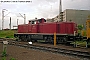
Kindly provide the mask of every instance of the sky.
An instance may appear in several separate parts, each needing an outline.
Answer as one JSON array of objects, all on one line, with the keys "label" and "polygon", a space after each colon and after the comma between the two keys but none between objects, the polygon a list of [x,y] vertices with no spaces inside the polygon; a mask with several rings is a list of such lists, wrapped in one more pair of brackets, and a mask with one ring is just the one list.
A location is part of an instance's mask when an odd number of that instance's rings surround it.
[{"label": "sky", "polygon": [[[52,18],[58,15],[59,13],[59,1],[61,0],[26,0],[29,1],[33,1],[31,2],[27,2],[29,3],[24,2],[20,3],[21,2],[5,2],[1,3],[0,1],[0,30],[2,27],[2,9],[6,9],[4,13],[6,16],[4,18],[4,28],[9,28],[10,18],[10,16],[12,20],[11,21],[12,28],[17,25],[17,19],[19,19],[18,22],[19,20],[19,24],[23,24],[24,22],[23,16],[22,18],[20,15],[21,13],[21,15],[25,14],[26,16],[26,23],[28,23],[28,20],[33,19],[36,17],[39,18],[43,18],[47,19],[48,18]],[[90,10],[90,0],[62,0],[62,11],[64,11],[66,9],[75,9],[86,10]],[[1,1],[14,1],[12,0],[0,0]],[[24,0],[13,0],[16,1],[26,1]]]}]

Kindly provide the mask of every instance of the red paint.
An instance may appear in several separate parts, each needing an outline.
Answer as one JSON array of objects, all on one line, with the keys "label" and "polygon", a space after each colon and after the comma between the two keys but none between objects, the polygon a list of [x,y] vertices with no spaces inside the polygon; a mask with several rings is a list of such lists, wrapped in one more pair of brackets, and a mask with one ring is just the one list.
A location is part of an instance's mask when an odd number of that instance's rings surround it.
[{"label": "red paint", "polygon": [[37,29],[38,25],[36,24],[34,25],[32,25],[32,30],[31,28],[32,33],[37,33]]},{"label": "red paint", "polygon": [[44,19],[42,19],[42,23],[32,24],[18,25],[18,33],[54,33],[54,32],[62,34],[74,34],[75,29],[77,32],[76,25],[74,22],[58,22],[46,23],[45,24]]},{"label": "red paint", "polygon": [[59,29],[58,27],[59,33],[64,34],[74,34],[75,28],[75,23],[73,22],[60,22],[59,24],[58,22]]},{"label": "red paint", "polygon": [[28,24],[24,24],[26,25],[19,25],[18,28],[18,32],[21,33],[28,33]]}]

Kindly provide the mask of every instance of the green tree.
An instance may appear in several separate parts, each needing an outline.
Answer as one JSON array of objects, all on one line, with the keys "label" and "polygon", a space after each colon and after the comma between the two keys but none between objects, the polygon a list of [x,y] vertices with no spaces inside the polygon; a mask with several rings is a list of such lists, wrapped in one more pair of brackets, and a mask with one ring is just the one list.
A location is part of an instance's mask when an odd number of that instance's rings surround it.
[{"label": "green tree", "polygon": [[83,25],[78,25],[78,34],[82,35],[81,34],[81,30],[84,28]]}]

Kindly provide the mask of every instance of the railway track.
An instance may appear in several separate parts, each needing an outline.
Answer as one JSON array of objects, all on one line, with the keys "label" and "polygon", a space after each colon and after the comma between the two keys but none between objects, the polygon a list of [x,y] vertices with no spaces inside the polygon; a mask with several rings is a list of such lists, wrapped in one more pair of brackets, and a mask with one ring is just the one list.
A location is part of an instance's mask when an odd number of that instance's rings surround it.
[{"label": "railway track", "polygon": [[[72,50],[65,49],[59,48],[54,47],[56,48],[52,47],[49,47],[37,45],[33,45],[32,43],[32,45],[21,43],[23,42],[19,42],[10,40],[9,43],[9,45],[17,46],[26,48],[31,49],[39,50],[44,51],[55,53],[68,55],[73,56],[75,56],[81,58],[85,58],[89,60],[90,60],[90,52],[84,52]],[[1,44],[2,42],[2,38],[0,42]]]},{"label": "railway track", "polygon": [[15,41],[12,42],[8,45],[12,45],[26,48],[31,49],[40,50],[49,52],[63,54],[73,56],[75,56],[81,58],[85,58],[89,60],[90,60],[90,53],[88,52],[84,52],[72,50],[65,49],[59,48],[48,47],[36,45],[32,45],[20,43]]}]

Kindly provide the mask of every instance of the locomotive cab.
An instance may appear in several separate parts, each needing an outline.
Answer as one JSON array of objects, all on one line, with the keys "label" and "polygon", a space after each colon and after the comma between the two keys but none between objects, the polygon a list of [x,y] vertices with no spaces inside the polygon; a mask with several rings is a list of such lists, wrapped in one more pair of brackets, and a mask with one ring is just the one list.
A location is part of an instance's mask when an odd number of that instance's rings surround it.
[{"label": "locomotive cab", "polygon": [[28,25],[29,24],[34,24],[43,23],[47,21],[43,18],[40,19],[30,20],[29,21]]},{"label": "locomotive cab", "polygon": [[30,19],[28,24],[36,24],[36,19],[35,21],[31,20]]},{"label": "locomotive cab", "polygon": [[43,18],[42,18],[38,20],[39,23],[43,23],[47,21]]}]

